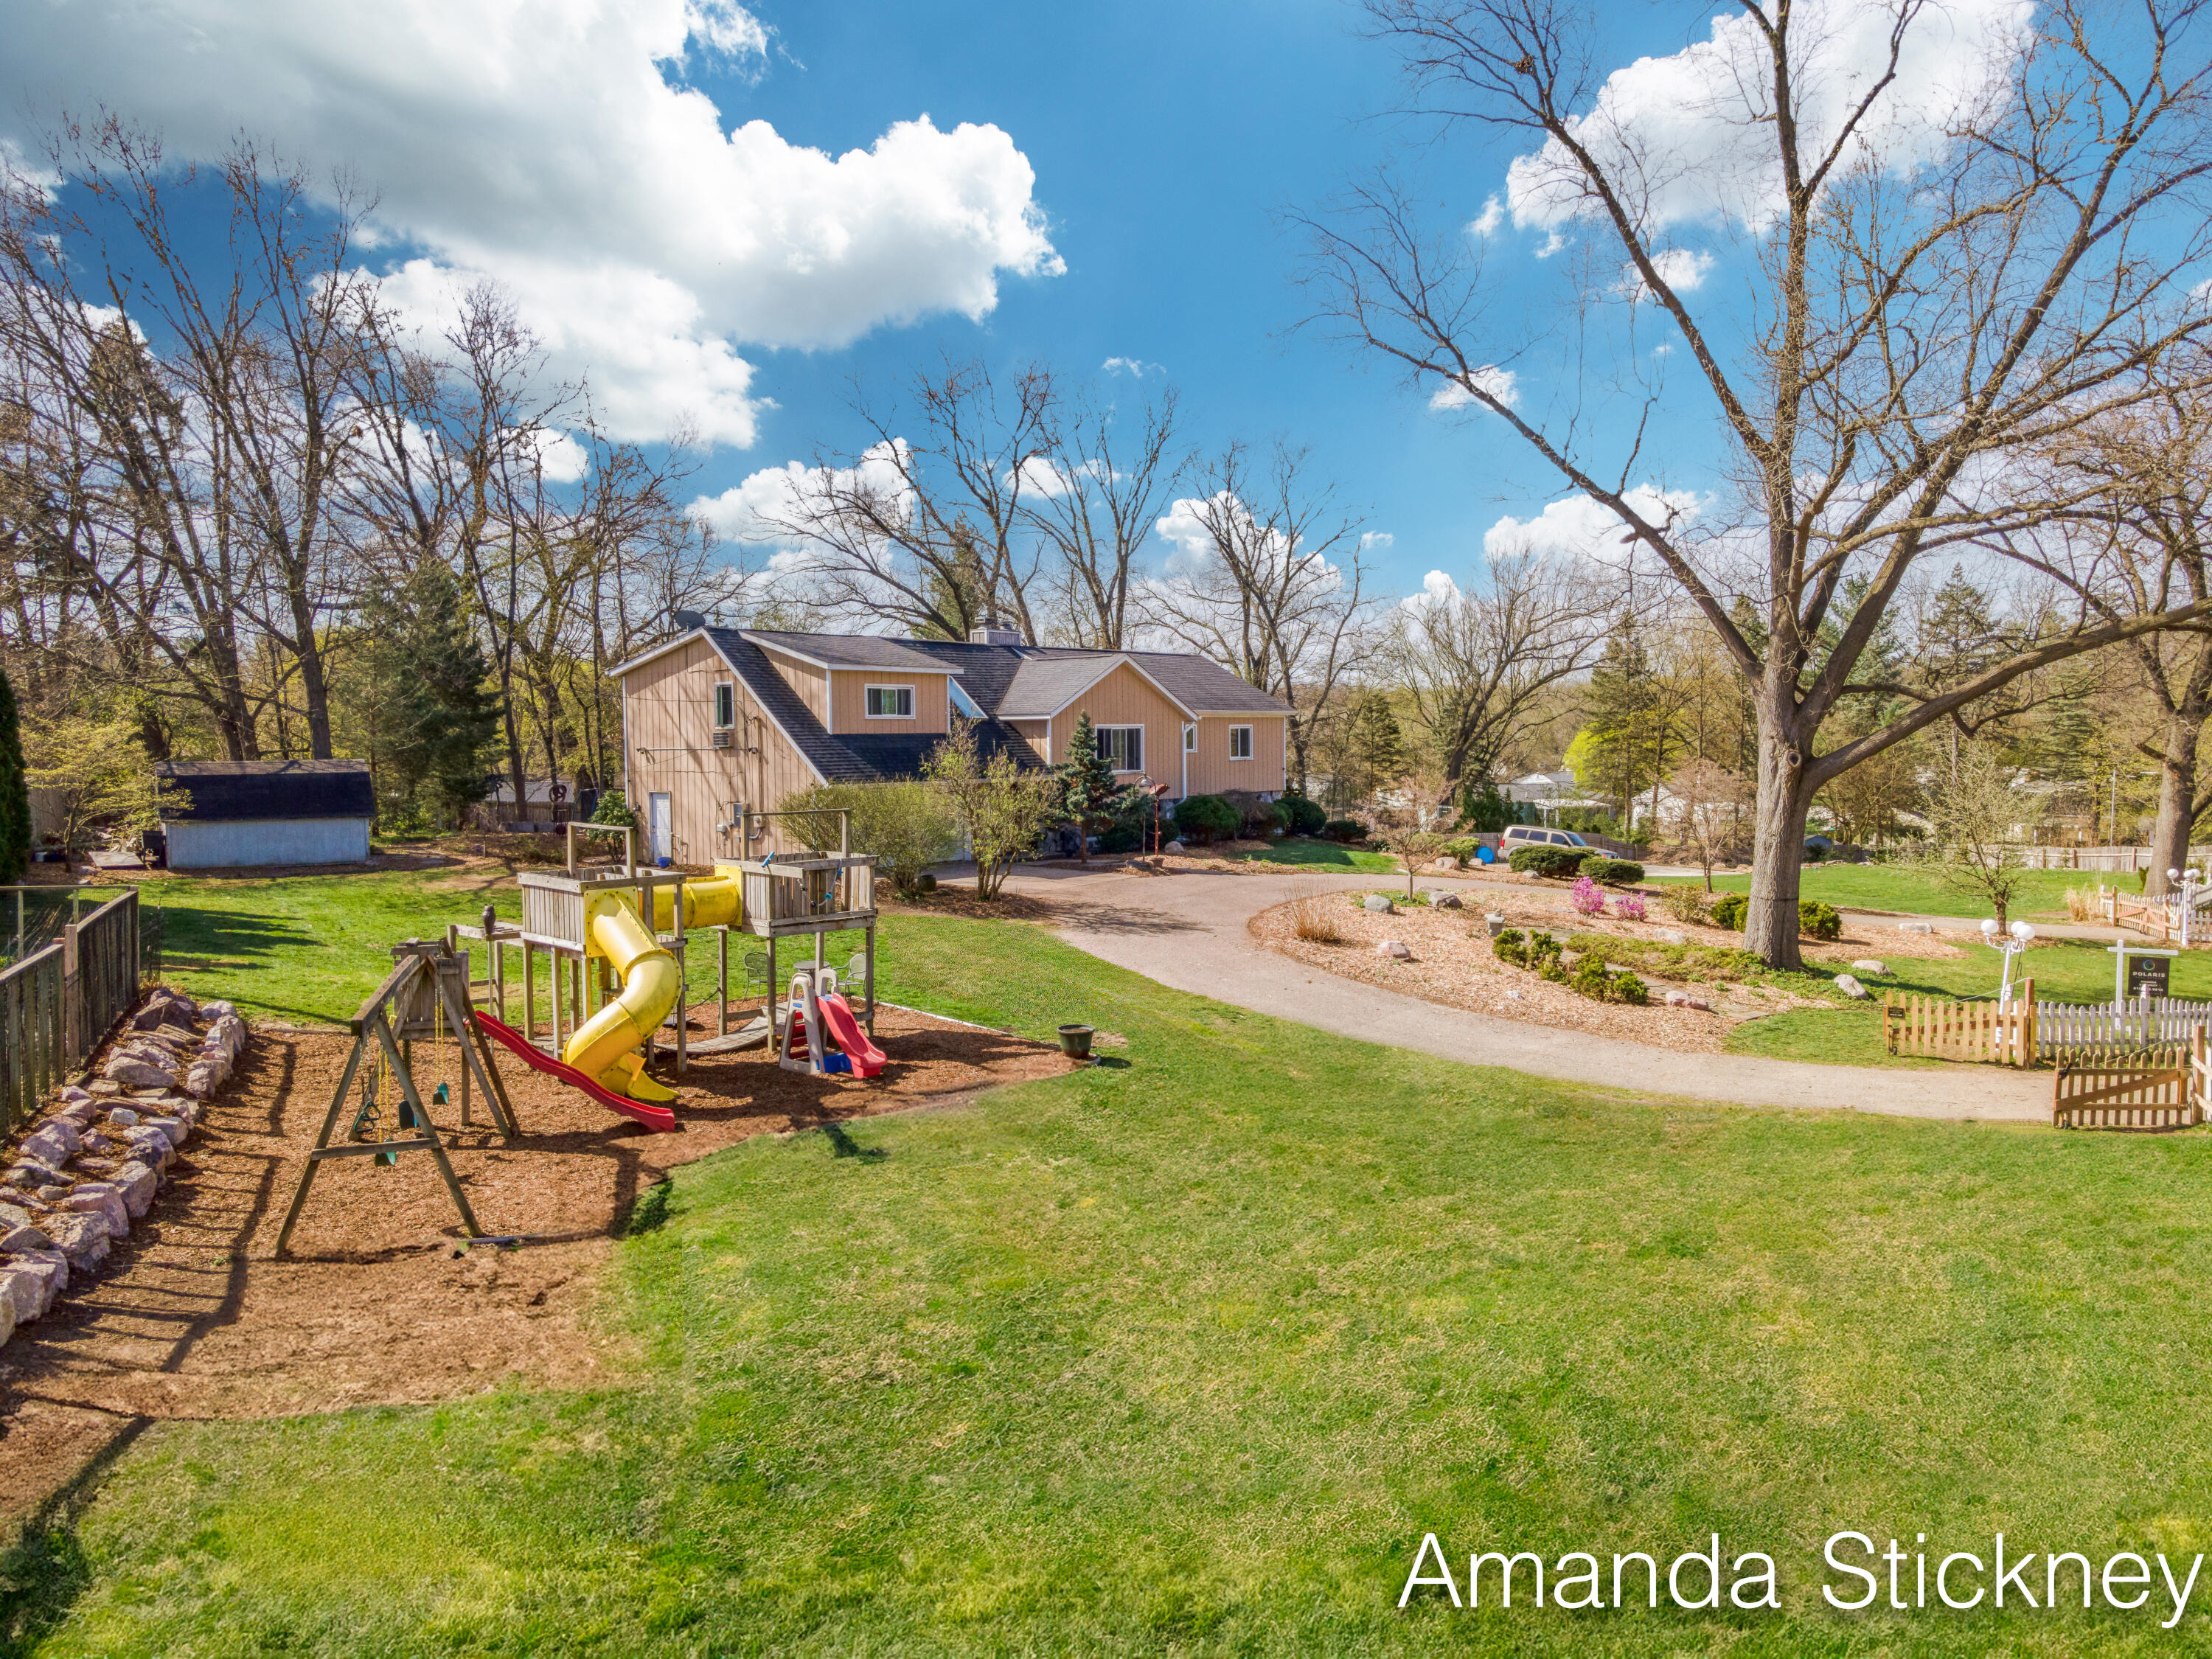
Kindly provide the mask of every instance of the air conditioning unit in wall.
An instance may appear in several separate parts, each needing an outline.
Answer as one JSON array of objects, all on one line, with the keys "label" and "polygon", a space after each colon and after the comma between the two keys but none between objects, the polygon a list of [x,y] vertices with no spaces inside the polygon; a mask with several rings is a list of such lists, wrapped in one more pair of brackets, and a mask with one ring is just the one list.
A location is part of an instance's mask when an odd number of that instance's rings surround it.
[{"label": "air conditioning unit in wall", "polygon": [[718,730],[712,734],[712,746],[717,749],[726,749],[732,746],[733,739],[733,732],[728,730]]}]

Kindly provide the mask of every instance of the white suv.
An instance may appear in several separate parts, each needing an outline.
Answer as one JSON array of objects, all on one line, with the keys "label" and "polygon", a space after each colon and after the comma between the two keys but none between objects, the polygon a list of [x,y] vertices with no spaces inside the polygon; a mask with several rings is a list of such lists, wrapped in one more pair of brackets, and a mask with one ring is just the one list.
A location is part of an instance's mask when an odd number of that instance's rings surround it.
[{"label": "white suv", "polygon": [[1563,830],[1529,825],[1516,824],[1506,827],[1500,838],[1500,850],[1509,854],[1515,848],[1524,846],[1554,846],[1587,848],[1590,844],[1577,835]]}]

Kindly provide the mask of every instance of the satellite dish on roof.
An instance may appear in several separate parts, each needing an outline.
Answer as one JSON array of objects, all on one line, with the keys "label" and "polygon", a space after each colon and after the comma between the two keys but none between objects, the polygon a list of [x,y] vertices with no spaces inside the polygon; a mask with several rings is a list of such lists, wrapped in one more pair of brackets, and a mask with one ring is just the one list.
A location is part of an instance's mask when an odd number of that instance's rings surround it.
[{"label": "satellite dish on roof", "polygon": [[708,619],[704,614],[696,611],[679,609],[673,611],[673,621],[678,629],[687,631],[700,629],[708,626]]}]

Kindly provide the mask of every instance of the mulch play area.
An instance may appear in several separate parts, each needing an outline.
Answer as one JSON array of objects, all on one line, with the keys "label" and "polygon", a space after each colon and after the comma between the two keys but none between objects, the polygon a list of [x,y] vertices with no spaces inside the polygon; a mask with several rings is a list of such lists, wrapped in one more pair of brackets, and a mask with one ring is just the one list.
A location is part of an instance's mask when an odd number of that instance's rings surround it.
[{"label": "mulch play area", "polygon": [[[889,1063],[878,1079],[803,1075],[778,1067],[763,1049],[694,1059],[680,1085],[678,1133],[653,1134],[517,1063],[500,1068],[523,1134],[509,1144],[488,1127],[480,1102],[474,1128],[458,1129],[458,1107],[437,1109],[458,1177],[488,1233],[526,1235],[525,1248],[459,1247],[460,1223],[427,1154],[405,1153],[393,1169],[362,1157],[324,1164],[283,1261],[270,1258],[277,1229],[352,1043],[349,1036],[258,1027],[237,1072],[178,1155],[155,1206],[98,1274],[0,1350],[0,1510],[21,1512],[67,1482],[98,1448],[140,1419],[253,1418],[453,1398],[514,1380],[532,1386],[586,1387],[618,1379],[625,1355],[585,1317],[605,1256],[642,1196],[671,1170],[757,1134],[804,1130],[887,1112],[960,1103],[989,1088],[1071,1070],[1056,1047],[885,1006],[876,1024]],[[455,1075],[454,1048],[417,1044],[416,1075],[423,1090]]]}]

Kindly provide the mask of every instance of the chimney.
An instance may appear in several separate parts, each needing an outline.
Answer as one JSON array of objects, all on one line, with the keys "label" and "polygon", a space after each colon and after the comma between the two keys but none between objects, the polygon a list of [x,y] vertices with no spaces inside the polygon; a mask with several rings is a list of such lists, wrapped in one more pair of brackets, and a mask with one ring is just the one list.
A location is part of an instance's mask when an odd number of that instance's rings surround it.
[{"label": "chimney", "polygon": [[1020,634],[997,617],[986,617],[981,625],[971,629],[969,638],[969,642],[986,645],[1018,647],[1023,643]]}]

